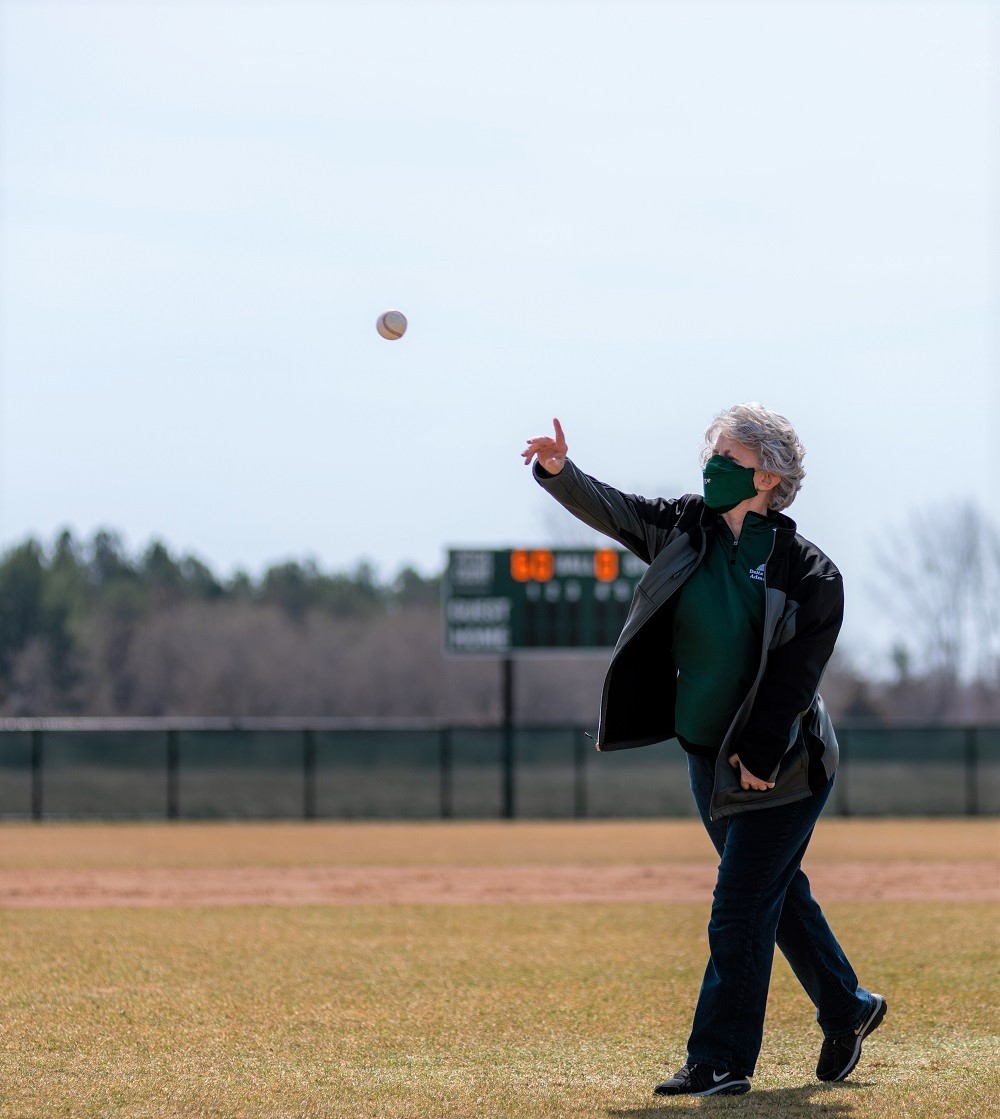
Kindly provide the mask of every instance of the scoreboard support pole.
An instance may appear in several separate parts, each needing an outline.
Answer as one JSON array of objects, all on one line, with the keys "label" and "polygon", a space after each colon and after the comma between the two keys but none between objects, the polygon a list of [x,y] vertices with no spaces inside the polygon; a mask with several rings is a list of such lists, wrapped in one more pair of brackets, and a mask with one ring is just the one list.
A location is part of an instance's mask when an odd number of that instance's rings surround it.
[{"label": "scoreboard support pole", "polygon": [[[500,818],[513,819],[517,814],[515,705],[515,652],[520,650],[536,652],[559,649],[598,650],[614,648],[646,564],[625,549],[599,548],[554,549],[546,548],[450,548],[442,589],[442,616],[444,623],[444,650],[447,654],[488,656],[500,660],[500,717],[498,746]],[[586,815],[585,743],[573,746],[574,783],[573,806],[575,815]],[[441,815],[451,814],[451,744],[443,737],[441,747]]]},{"label": "scoreboard support pole", "polygon": [[514,658],[508,655],[502,658],[501,664],[502,670],[501,682],[502,704],[502,755],[501,759],[502,777],[502,816],[506,819],[513,819],[515,815],[515,758],[514,735]]}]

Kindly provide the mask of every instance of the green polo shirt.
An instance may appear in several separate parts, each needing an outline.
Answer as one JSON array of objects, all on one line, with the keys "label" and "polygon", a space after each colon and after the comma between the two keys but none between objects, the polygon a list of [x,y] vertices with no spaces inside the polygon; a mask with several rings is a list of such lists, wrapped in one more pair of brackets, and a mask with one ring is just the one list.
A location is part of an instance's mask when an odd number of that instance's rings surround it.
[{"label": "green polo shirt", "polygon": [[674,614],[673,653],[678,672],[675,727],[678,735],[689,743],[717,751],[735,714],[753,684],[759,667],[765,604],[765,565],[773,545],[775,527],[766,518],[750,512],[745,518],[738,542],[720,518],[718,530],[711,535],[703,561],[681,588]]}]

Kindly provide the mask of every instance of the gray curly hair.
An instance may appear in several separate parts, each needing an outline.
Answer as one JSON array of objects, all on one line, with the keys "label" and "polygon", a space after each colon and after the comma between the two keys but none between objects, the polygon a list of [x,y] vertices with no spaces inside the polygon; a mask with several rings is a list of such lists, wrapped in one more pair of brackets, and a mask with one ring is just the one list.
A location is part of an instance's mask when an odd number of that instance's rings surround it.
[{"label": "gray curly hair", "polygon": [[805,472],[802,462],[806,451],[788,419],[756,402],[748,402],[735,405],[718,414],[705,433],[705,441],[701,454],[701,462],[703,467],[713,453],[716,440],[723,435],[754,450],[758,455],[762,470],[779,475],[780,481],[769,493],[769,510],[781,511],[790,505],[801,488]]}]

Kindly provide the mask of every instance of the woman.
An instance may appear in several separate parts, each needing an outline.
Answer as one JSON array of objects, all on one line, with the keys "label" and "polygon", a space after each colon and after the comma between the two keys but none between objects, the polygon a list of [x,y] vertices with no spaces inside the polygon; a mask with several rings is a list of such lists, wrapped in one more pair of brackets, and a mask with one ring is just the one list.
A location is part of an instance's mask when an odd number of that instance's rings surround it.
[{"label": "woman", "polygon": [[748,1093],[760,1048],[774,946],[778,945],[815,1006],[824,1038],[815,1075],[823,1081],[843,1080],[856,1066],[864,1038],[877,1028],[886,1013],[886,999],[863,988],[816,902],[800,865],[814,827],[830,793],[838,759],[836,736],[817,689],[843,621],[843,590],[840,572],[821,551],[796,533],[795,523],[782,513],[802,486],[804,449],[787,419],[756,404],[739,404],[719,414],[708,429],[702,454],[704,495],[654,500],[623,493],[583,473],[569,459],[561,424],[554,420],[554,435],[529,439],[522,455],[541,486],[574,515],[631,550],[647,564],[605,678],[598,730],[598,750],[639,747],[676,737],[686,752],[691,785],[702,821],[721,858],[709,927],[710,956],[700,991],[683,1068],[654,1088],[655,1095],[704,1095]]}]

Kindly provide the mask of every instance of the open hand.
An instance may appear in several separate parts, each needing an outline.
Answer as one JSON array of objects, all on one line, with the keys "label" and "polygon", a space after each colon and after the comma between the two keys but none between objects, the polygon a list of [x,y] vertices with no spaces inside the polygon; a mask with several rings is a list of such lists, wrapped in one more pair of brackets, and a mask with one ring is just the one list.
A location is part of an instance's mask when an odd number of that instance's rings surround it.
[{"label": "open hand", "polygon": [[564,467],[567,454],[567,443],[559,420],[556,417],[553,421],[554,427],[554,438],[546,436],[532,438],[527,441],[527,445],[521,453],[526,465],[530,465],[532,461],[536,456],[540,465],[550,474],[558,474]]},{"label": "open hand", "polygon": [[741,772],[740,779],[741,788],[745,790],[764,791],[774,788],[774,782],[768,782],[761,779],[750,773],[745,767],[737,754],[733,754],[728,759],[730,765],[734,768],[739,768]]}]

